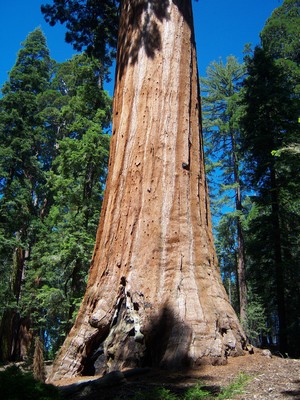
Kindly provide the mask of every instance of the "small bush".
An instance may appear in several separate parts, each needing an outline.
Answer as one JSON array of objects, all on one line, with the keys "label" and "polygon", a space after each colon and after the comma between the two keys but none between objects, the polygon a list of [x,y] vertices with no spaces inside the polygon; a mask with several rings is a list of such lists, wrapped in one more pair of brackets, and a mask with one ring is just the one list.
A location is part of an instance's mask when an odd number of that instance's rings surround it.
[{"label": "small bush", "polygon": [[36,381],[33,377],[31,373],[25,373],[20,370],[17,366],[10,366],[0,373],[1,400],[61,400],[60,396],[57,389],[53,386],[49,385]]},{"label": "small bush", "polygon": [[206,399],[210,396],[210,392],[207,392],[209,391],[203,389],[203,387],[201,387],[201,384],[199,384],[195,386],[190,388],[186,393],[184,397],[184,400],[197,400]]},{"label": "small bush", "polygon": [[165,388],[157,388],[148,392],[144,392],[140,391],[136,393],[133,400],[179,400],[178,397],[169,390]]}]

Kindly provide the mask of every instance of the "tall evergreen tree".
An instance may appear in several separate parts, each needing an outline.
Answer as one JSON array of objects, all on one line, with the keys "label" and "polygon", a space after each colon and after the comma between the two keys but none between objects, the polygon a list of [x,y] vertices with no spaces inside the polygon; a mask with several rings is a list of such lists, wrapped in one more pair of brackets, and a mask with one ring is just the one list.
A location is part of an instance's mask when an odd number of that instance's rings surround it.
[{"label": "tall evergreen tree", "polygon": [[26,357],[34,328],[44,337],[47,350],[56,350],[70,324],[82,295],[100,211],[108,157],[109,137],[105,132],[109,125],[111,109],[111,102],[108,95],[102,90],[103,71],[95,61],[85,55],[78,55],[68,62],[58,65],[50,59],[43,33],[38,29],[28,36],[3,91],[0,108],[1,195],[0,199],[1,213],[1,283],[0,291],[1,301],[1,359],[17,359]]},{"label": "tall evergreen tree", "polygon": [[294,87],[294,92],[299,95],[300,91],[300,31],[299,27],[300,11],[300,5],[298,0],[284,0],[282,5],[275,10],[267,21],[260,35],[263,49],[274,59],[277,64],[281,65],[289,80],[291,80]]},{"label": "tall evergreen tree", "polygon": [[4,289],[3,296],[12,300],[2,308],[1,339],[1,348],[0,352],[3,359],[25,357],[30,336],[29,327],[29,321],[26,317],[22,320],[18,308],[22,294],[23,283],[26,278],[26,264],[30,256],[35,238],[37,226],[40,222],[40,213],[43,206],[45,197],[44,186],[46,179],[47,162],[45,161],[47,142],[41,129],[40,108],[37,96],[48,88],[50,81],[52,64],[44,35],[39,28],[28,35],[18,55],[16,63],[10,73],[8,82],[4,86],[2,91],[3,95],[0,101],[0,173],[1,177],[0,196],[1,229],[4,240],[1,251],[2,260],[9,272],[9,286]]},{"label": "tall evergreen tree", "polygon": [[[88,54],[100,60],[104,72],[111,63],[112,59],[115,55],[115,51],[117,43],[117,36],[119,20],[119,12],[120,0],[107,0],[103,1],[93,0],[85,1],[79,0],[67,1],[56,0],[51,4],[44,4],[41,8],[47,22],[52,26],[59,22],[66,25],[67,30],[66,35],[66,42],[71,43],[77,51],[81,51],[85,50]],[[141,4],[142,9],[146,4]]]},{"label": "tall evergreen tree", "polygon": [[242,220],[243,216],[242,203],[241,174],[242,165],[240,161],[239,142],[240,131],[237,121],[237,112],[239,107],[238,100],[242,82],[245,75],[245,67],[236,60],[235,56],[227,57],[226,65],[222,62],[212,62],[207,69],[207,77],[201,80],[203,97],[202,98],[204,123],[204,136],[206,143],[206,154],[211,163],[210,167],[213,171],[214,177],[218,174],[220,181],[216,193],[217,201],[213,202],[215,209],[230,209],[223,214],[220,224],[216,229],[218,242],[219,258],[224,273],[229,273],[229,278],[231,283],[231,274],[236,275],[239,297],[239,314],[242,321],[246,321],[247,298],[245,257],[244,250],[244,236],[242,228]]},{"label": "tall evergreen tree", "polygon": [[57,66],[50,92],[44,94],[44,102],[47,97],[49,107],[44,110],[45,122],[57,132],[55,148],[56,154],[47,177],[47,189],[52,200],[48,213],[43,217],[43,226],[38,235],[29,264],[30,268],[30,277],[27,281],[23,304],[32,304],[32,293],[35,293],[34,312],[35,325],[47,338],[46,349],[54,354],[72,323],[83,294],[99,218],[108,162],[109,136],[105,131],[109,125],[111,109],[111,101],[107,93],[99,87],[101,75],[98,64],[85,55],[76,55],[70,60]]},{"label": "tall evergreen tree", "polygon": [[[245,86],[246,113],[242,121],[245,128],[245,150],[249,157],[250,177],[255,194],[255,217],[250,220],[248,238],[248,251],[252,266],[252,276],[269,312],[269,324],[279,336],[280,348],[282,352],[286,351],[299,356],[298,340],[300,329],[298,311],[300,307],[299,278],[299,242],[300,238],[299,225],[299,181],[298,177],[299,163],[299,113],[300,49],[299,45],[300,31],[299,21],[300,5],[298,0],[284,0],[282,5],[273,12],[261,33],[262,49],[258,48],[248,61],[249,79]],[[257,251],[257,241],[263,244],[259,255]],[[263,280],[266,287],[260,286]],[[266,268],[257,268],[258,264]]]},{"label": "tall evergreen tree", "polygon": [[[262,48],[256,48],[253,57],[248,58],[247,66],[249,75],[245,81],[244,96],[245,112],[241,120],[243,128],[243,150],[246,157],[249,187],[254,191],[253,200],[257,205],[257,213],[250,225],[248,251],[251,261],[251,274],[258,292],[263,294],[266,308],[269,312],[269,322],[278,334],[280,350],[284,353],[291,351],[295,353],[295,334],[299,327],[294,307],[299,305],[299,295],[296,282],[299,282],[299,273],[296,266],[299,261],[299,253],[295,245],[299,240],[299,230],[295,224],[299,219],[297,208],[299,204],[299,182],[296,176],[299,169],[299,157],[291,154],[276,156],[278,150],[295,142],[299,136],[298,112],[299,108],[299,98],[295,95],[294,88],[284,70],[279,64],[275,64],[274,58]],[[295,296],[293,301],[289,301],[292,291]]]},{"label": "tall evergreen tree", "polygon": [[[281,67],[283,72],[293,87],[293,92],[295,96],[300,96],[300,31],[299,27],[300,11],[300,5],[298,0],[284,0],[283,4],[275,10],[267,21],[265,26],[260,35],[263,48],[273,59],[275,63]],[[278,150],[278,155],[283,152],[287,152],[299,154],[300,152],[300,147],[296,140],[295,142]]]}]

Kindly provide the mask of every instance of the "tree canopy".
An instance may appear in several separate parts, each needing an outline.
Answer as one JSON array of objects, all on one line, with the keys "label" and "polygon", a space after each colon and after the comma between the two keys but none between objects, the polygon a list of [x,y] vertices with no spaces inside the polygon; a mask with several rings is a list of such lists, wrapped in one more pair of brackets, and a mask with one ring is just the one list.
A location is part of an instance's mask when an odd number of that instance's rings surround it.
[{"label": "tree canopy", "polygon": [[[19,334],[18,319],[26,317],[28,328],[44,336],[48,350],[54,351],[59,345],[61,338],[68,329],[83,294],[86,274],[89,266],[98,221],[106,175],[109,143],[109,136],[106,132],[110,124],[111,100],[101,86],[103,72],[96,62],[85,55],[77,55],[61,65],[51,60],[44,35],[39,28],[28,35],[20,51],[16,62],[3,89],[3,96],[0,101],[1,181],[0,193],[1,235],[2,239],[0,252],[2,277],[0,290],[2,322],[0,332],[2,342],[1,357],[5,359],[23,355],[10,353],[12,344]],[[16,324],[9,332],[9,319],[14,320]]]},{"label": "tree canopy", "polygon": [[73,44],[74,48],[78,51],[86,50],[88,54],[93,56],[101,60],[103,68],[109,67],[114,56],[117,43],[117,36],[119,20],[119,0],[107,0],[103,1],[93,0],[77,0],[73,1],[63,0],[54,0],[52,4],[48,4],[42,5],[41,10],[45,17],[45,20],[52,26],[58,22],[65,25],[67,30],[66,35],[66,42]]},{"label": "tree canopy", "polygon": [[[230,126],[234,126],[238,134],[236,151],[240,167],[240,179],[244,193],[241,206],[242,228],[245,239],[246,278],[248,289],[247,332],[255,344],[277,346],[283,354],[299,355],[296,342],[300,328],[296,310],[299,306],[299,254],[298,249],[299,237],[299,181],[298,177],[299,163],[299,34],[299,18],[300,6],[299,1],[287,0],[272,13],[261,33],[261,45],[257,47],[245,57],[245,75],[237,89],[234,99],[235,112],[227,116],[227,120],[220,118],[220,113],[224,113],[230,102],[222,97],[223,89],[226,80],[221,73],[223,63],[212,63],[203,82],[204,131],[207,142],[208,172],[214,167],[225,173],[224,164],[228,159],[224,150],[229,148],[225,139],[230,132]],[[221,195],[217,195],[212,208],[218,222],[216,229],[218,254],[224,276],[228,282],[227,286],[234,303],[236,280],[234,276],[228,281],[228,271],[234,271],[237,267],[237,259],[234,252],[236,247],[233,219],[233,207],[222,209],[223,199]],[[227,175],[210,174],[209,178],[215,186],[212,190],[214,194],[224,189],[229,176],[227,171]]]}]

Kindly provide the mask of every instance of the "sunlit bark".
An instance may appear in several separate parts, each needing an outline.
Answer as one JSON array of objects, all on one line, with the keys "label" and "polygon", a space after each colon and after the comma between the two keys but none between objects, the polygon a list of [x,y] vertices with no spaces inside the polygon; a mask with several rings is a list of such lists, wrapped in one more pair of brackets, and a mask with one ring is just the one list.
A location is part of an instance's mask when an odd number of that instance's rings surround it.
[{"label": "sunlit bark", "polygon": [[52,380],[79,374],[101,373],[121,368],[148,365],[172,368],[205,363],[223,363],[230,354],[241,354],[244,336],[222,285],[213,243],[207,188],[205,179],[201,136],[199,90],[191,6],[190,1],[134,1],[124,0],[121,16],[113,115],[113,129],[107,186],[86,293],[76,321],[54,365]]}]

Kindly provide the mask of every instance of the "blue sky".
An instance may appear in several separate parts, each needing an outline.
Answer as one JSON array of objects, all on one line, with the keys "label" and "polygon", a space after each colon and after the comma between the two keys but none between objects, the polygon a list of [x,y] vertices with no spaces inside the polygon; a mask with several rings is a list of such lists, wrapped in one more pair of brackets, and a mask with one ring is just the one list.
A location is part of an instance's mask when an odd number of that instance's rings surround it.
[{"label": "blue sky", "polygon": [[[207,67],[212,60],[219,60],[221,56],[225,60],[226,56],[234,55],[242,62],[242,52],[245,44],[250,42],[255,45],[259,43],[259,34],[263,27],[266,20],[271,14],[273,10],[282,4],[282,0],[201,0],[193,3],[199,71],[203,77]],[[1,64],[0,71],[0,87],[7,80],[9,71],[14,65],[18,51],[29,32],[40,26],[45,33],[52,58],[59,62],[63,62],[74,54],[72,47],[64,42],[64,29],[59,25],[52,27],[46,24],[40,11],[41,4],[45,4],[49,0],[0,0],[0,44]],[[112,95],[112,83],[106,87]]]}]

